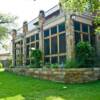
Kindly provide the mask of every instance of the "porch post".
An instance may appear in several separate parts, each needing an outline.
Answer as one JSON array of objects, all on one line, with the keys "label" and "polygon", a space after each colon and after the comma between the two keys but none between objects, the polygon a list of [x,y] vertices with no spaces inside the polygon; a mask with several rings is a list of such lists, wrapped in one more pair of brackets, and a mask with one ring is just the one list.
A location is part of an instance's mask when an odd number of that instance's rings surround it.
[{"label": "porch post", "polygon": [[15,50],[16,50],[15,44],[15,40],[16,36],[17,33],[15,29],[13,29],[11,35],[12,33],[12,63],[14,68],[16,65],[16,54]]}]

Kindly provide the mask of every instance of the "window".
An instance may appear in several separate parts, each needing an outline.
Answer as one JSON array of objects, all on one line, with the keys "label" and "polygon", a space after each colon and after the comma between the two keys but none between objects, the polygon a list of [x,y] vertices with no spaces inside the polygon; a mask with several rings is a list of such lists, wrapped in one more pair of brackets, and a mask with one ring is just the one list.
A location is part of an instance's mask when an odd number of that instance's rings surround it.
[{"label": "window", "polygon": [[36,49],[39,49],[39,42],[36,42]]},{"label": "window", "polygon": [[76,44],[81,41],[81,34],[79,32],[75,32],[75,44]]},{"label": "window", "polygon": [[51,28],[51,35],[58,33],[57,32],[57,26],[55,26]]},{"label": "window", "polygon": [[44,31],[44,37],[50,36],[49,35],[49,29],[48,29]]},{"label": "window", "polygon": [[26,57],[29,57],[29,45],[27,45],[26,50]]},{"label": "window", "polygon": [[88,34],[88,25],[83,23],[82,24],[82,32],[87,32]]},{"label": "window", "polygon": [[30,37],[26,38],[26,43],[29,43],[30,41]]},{"label": "window", "polygon": [[39,40],[39,34],[36,34],[36,40]]},{"label": "window", "polygon": [[58,57],[56,55],[55,57],[51,57],[51,62],[52,64],[57,63],[58,63]]},{"label": "window", "polygon": [[44,53],[45,55],[49,55],[50,51],[49,44],[49,39],[45,39],[44,42]]},{"label": "window", "polygon": [[80,22],[74,21],[74,30],[80,31]]},{"label": "window", "polygon": [[28,58],[26,61],[26,65],[29,65],[30,64],[30,60]]},{"label": "window", "polygon": [[49,57],[45,57],[44,59],[45,63],[50,63],[50,58]]},{"label": "window", "polygon": [[87,34],[83,34],[83,41],[88,42],[89,40],[89,35]]},{"label": "window", "polygon": [[59,58],[59,62],[60,64],[65,63],[66,59],[66,56],[60,56]]},{"label": "window", "polygon": [[61,53],[65,53],[66,51],[66,34],[64,33],[65,34],[60,34],[59,37],[59,52]]},{"label": "window", "polygon": [[65,23],[62,23],[58,25],[59,29],[59,32],[65,31]]},{"label": "window", "polygon": [[35,35],[32,35],[31,38],[31,42],[35,41]]},{"label": "window", "polygon": [[51,52],[52,54],[56,54],[57,52],[57,36],[53,37],[51,39]]},{"label": "window", "polygon": [[95,47],[95,34],[91,34],[90,36],[91,40],[91,45]]},{"label": "window", "polygon": [[90,27],[89,25],[90,30],[91,35],[94,31],[93,28],[94,27],[90,25]]},{"label": "window", "polygon": [[32,43],[31,46],[31,48],[35,48],[35,43]]}]

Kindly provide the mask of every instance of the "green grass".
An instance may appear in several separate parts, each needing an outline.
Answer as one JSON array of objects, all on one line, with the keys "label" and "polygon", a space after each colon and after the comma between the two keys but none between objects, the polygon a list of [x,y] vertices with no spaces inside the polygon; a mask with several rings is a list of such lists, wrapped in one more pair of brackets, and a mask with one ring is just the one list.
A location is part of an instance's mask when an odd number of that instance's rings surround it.
[{"label": "green grass", "polygon": [[64,84],[56,83],[48,81],[35,79],[31,78],[32,77],[18,76],[18,75],[7,72],[0,72],[0,100],[100,100],[100,81],[92,82],[93,83],[79,84]]}]

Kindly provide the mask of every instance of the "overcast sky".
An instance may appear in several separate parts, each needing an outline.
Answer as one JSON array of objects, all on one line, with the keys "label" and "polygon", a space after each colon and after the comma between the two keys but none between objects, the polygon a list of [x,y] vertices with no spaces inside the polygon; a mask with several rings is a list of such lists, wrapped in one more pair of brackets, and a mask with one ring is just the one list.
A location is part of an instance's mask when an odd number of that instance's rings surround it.
[{"label": "overcast sky", "polygon": [[39,10],[43,10],[46,11],[51,8],[57,4],[58,4],[58,1],[60,0],[0,0],[0,12],[4,13],[8,13],[19,17],[18,22],[19,25],[21,26],[24,20],[25,22],[25,20],[29,21],[33,19],[38,16]]},{"label": "overcast sky", "polygon": [[[57,4],[58,4],[59,0],[34,0],[36,1],[32,0],[0,0],[0,13],[5,13],[17,16],[20,18],[17,20],[17,22],[19,26],[17,27],[21,27],[24,20],[25,21],[30,21],[36,17],[38,16],[40,10],[48,11],[46,10],[48,10]],[[11,41],[8,40],[4,42],[7,44],[11,47],[11,46]],[[5,50],[0,47],[0,53],[2,53],[6,52]],[[11,50],[11,49],[10,47],[10,52]]]}]

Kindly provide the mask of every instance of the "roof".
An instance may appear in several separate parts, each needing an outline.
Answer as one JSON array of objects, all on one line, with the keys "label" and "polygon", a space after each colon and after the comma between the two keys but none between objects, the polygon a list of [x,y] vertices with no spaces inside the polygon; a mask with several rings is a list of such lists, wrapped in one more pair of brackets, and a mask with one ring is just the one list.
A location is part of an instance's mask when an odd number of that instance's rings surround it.
[{"label": "roof", "polygon": [[[59,10],[59,5],[56,5],[50,9],[49,10],[45,12],[45,16],[46,18],[51,15],[55,12]],[[30,31],[35,28],[37,27],[33,25],[38,22],[38,17],[37,17],[35,18],[28,23],[28,30]],[[19,34],[23,33],[23,27],[22,27],[18,29],[17,32]]]}]

